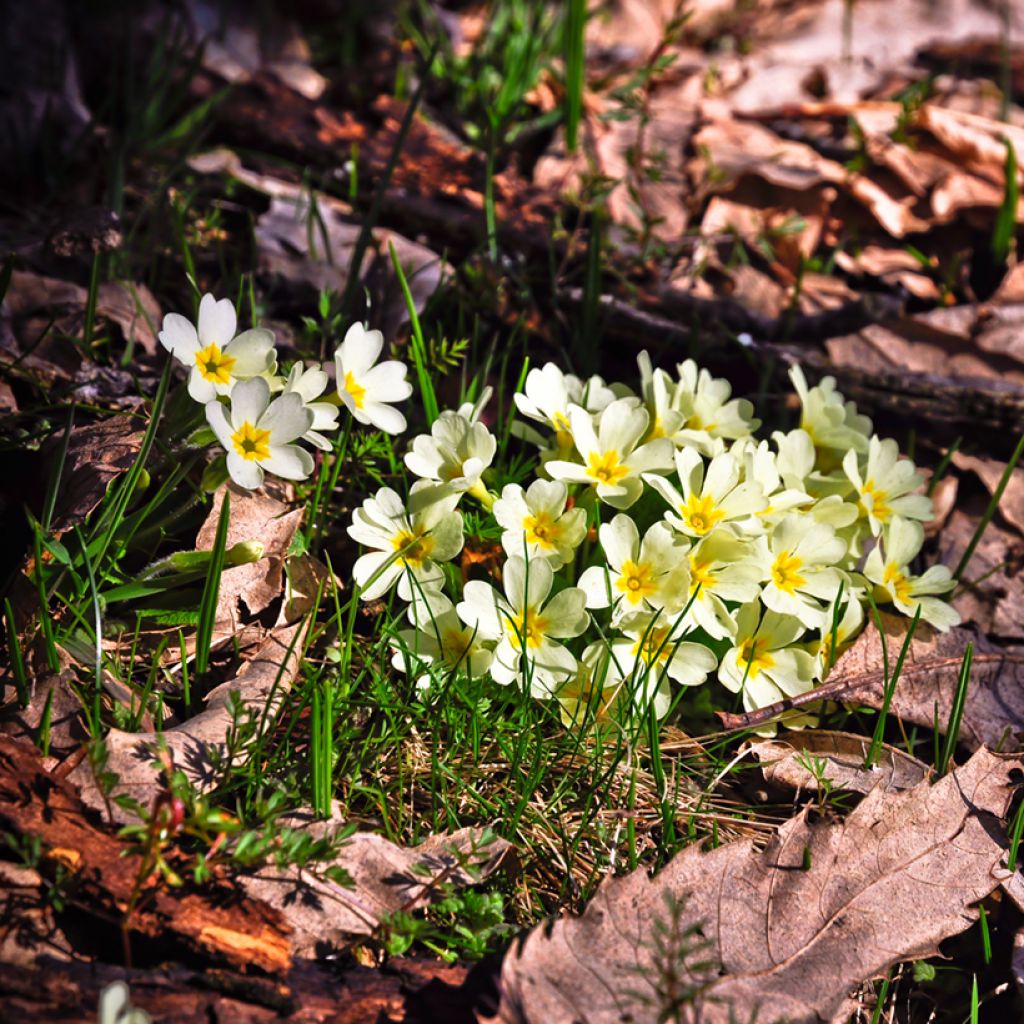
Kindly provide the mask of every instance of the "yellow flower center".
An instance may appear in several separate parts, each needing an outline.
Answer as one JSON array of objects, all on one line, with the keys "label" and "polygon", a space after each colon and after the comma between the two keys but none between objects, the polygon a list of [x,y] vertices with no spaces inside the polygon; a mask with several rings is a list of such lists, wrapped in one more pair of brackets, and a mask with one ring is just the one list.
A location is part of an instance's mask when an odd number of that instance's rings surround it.
[{"label": "yellow flower center", "polygon": [[248,461],[261,461],[270,457],[270,431],[258,428],[246,420],[241,427],[232,434],[231,439],[236,453]]},{"label": "yellow flower center", "polygon": [[233,357],[224,354],[214,342],[200,350],[196,356],[196,365],[202,377],[211,383],[224,385],[231,384],[231,371],[237,360]]},{"label": "yellow flower center", "polygon": [[869,479],[864,483],[862,491],[864,498],[871,498],[871,512],[880,522],[885,523],[891,518],[892,510],[887,503],[887,494],[876,486],[873,480]]},{"label": "yellow flower center", "polygon": [[562,412],[556,412],[551,416],[551,421],[555,428],[556,432],[556,442],[560,450],[571,450],[574,444],[570,423],[566,414]]},{"label": "yellow flower center", "polygon": [[804,563],[799,557],[792,555],[787,551],[782,551],[776,558],[771,568],[771,578],[775,585],[781,590],[788,594],[793,595],[797,589],[806,583],[806,578],[797,572]]},{"label": "yellow flower center", "polygon": [[522,523],[525,533],[527,543],[537,545],[547,550],[555,549],[557,539],[561,531],[559,525],[545,512],[541,511],[535,515],[529,515],[524,518]]},{"label": "yellow flower center", "polygon": [[716,579],[710,562],[699,562],[692,554],[689,559],[691,576],[690,595],[700,586],[700,590],[697,595],[697,600],[702,600],[705,594],[715,586]]},{"label": "yellow flower center", "polygon": [[366,388],[358,383],[351,371],[347,371],[344,380],[344,389],[351,397],[356,408],[360,410],[364,407],[366,392]]},{"label": "yellow flower center", "polygon": [[453,664],[461,663],[466,657],[472,644],[472,630],[468,628],[462,629],[453,627],[443,633],[441,639],[443,649]]},{"label": "yellow flower center", "polygon": [[625,596],[628,602],[635,605],[656,593],[658,587],[654,581],[653,567],[649,562],[637,563],[627,560],[622,567],[621,574],[616,582],[616,586]]},{"label": "yellow flower center", "polygon": [[742,641],[738,650],[737,658],[739,666],[749,678],[754,678],[763,670],[769,669],[775,664],[775,660],[768,651],[769,639],[752,637]]},{"label": "yellow flower center", "polygon": [[421,528],[413,531],[402,530],[397,533],[392,540],[394,550],[401,553],[398,560],[402,564],[418,569],[429,556],[435,542]]},{"label": "yellow flower center", "polygon": [[658,439],[666,436],[664,425],[660,416],[655,415],[648,434],[648,439]]},{"label": "yellow flower center", "polygon": [[687,420],[684,427],[691,430],[702,431],[709,433],[718,427],[717,421],[704,424],[699,414],[693,413]]},{"label": "yellow flower center", "polygon": [[547,621],[535,612],[529,609],[524,613],[518,613],[512,616],[506,617],[506,625],[509,632],[509,640],[514,649],[518,651],[522,651],[522,642],[525,638],[527,648],[536,649],[542,645],[548,625]]},{"label": "yellow flower center", "polygon": [[669,627],[655,627],[646,631],[644,635],[638,638],[634,644],[632,652],[634,657],[641,657],[648,667],[668,659],[672,653],[673,645],[667,641]]},{"label": "yellow flower center", "polygon": [[588,457],[587,474],[598,484],[617,485],[621,479],[628,475],[629,471],[628,467],[622,464],[616,451],[610,450],[600,455],[593,451]]},{"label": "yellow flower center", "polygon": [[681,515],[685,523],[698,535],[707,535],[725,516],[724,511],[716,508],[711,495],[700,497],[692,493],[686,503],[681,510]]},{"label": "yellow flower center", "polygon": [[909,579],[894,565],[890,564],[885,567],[883,578],[884,582],[892,592],[897,602],[909,603],[911,596],[911,589]]}]

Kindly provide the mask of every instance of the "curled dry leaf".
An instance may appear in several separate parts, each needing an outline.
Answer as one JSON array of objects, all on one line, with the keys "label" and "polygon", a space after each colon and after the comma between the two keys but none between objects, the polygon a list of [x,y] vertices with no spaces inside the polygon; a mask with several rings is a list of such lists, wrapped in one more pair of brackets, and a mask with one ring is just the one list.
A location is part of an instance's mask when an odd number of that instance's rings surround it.
[{"label": "curled dry leaf", "polygon": [[302,508],[293,509],[263,489],[248,492],[227,483],[216,492],[211,509],[196,538],[196,550],[212,550],[226,490],[231,490],[230,516],[226,542],[227,549],[238,543],[257,541],[264,546],[263,556],[257,561],[229,568],[222,573],[215,620],[214,643],[222,642],[235,634],[244,620],[262,613],[282,593],[284,564],[289,548],[303,517]]},{"label": "curled dry leaf", "polygon": [[[68,445],[51,523],[51,532],[57,536],[82,523],[103,499],[111,482],[132,467],[141,448],[143,434],[129,417],[113,417],[72,430]],[[51,456],[55,458],[62,442],[59,436],[50,444]]]},{"label": "curled dry leaf", "polygon": [[[891,701],[889,715],[931,729],[937,720],[942,731],[949,721],[967,642],[975,644],[972,668],[958,741],[973,751],[984,745],[1002,750],[1019,748],[1024,731],[1024,655],[1008,652],[974,628],[956,627],[943,634],[922,622],[916,630]],[[727,730],[751,727],[775,719],[782,711],[831,699],[878,709],[882,705],[886,680],[882,641],[877,629],[870,625],[838,660],[825,684],[795,698],[745,714],[718,714]],[[910,620],[883,612],[881,616],[891,664],[904,641]]]},{"label": "curled dry leaf", "polygon": [[[497,836],[483,846],[481,829],[466,828],[450,834],[435,835],[413,848],[401,848],[378,834],[356,833],[344,842],[331,864],[346,871],[353,884],[344,886],[305,871],[267,867],[240,880],[247,894],[279,910],[293,929],[293,949],[298,956],[323,956],[355,937],[372,935],[388,915],[413,909],[442,896],[441,885],[467,886],[497,870],[511,846]],[[280,824],[306,830],[319,837],[332,832],[345,821],[336,813],[334,820],[318,822],[306,813],[281,820]]]},{"label": "curled dry leaf", "polygon": [[[805,1024],[845,1021],[852,1008],[849,992],[899,961],[936,955],[941,941],[968,928],[977,917],[972,905],[992,892],[1008,873],[1002,866],[1008,844],[1001,824],[1014,791],[1010,776],[1020,771],[1021,759],[980,751],[964,766],[933,784],[925,781],[903,794],[874,789],[844,821],[811,820],[808,811],[785,823],[763,852],[746,839],[706,852],[695,845],[683,851],[653,879],[641,871],[605,882],[583,915],[536,929],[506,955],[500,974],[500,1003],[493,1021],[508,1024],[617,1024],[623,1020],[654,1024],[672,1006],[678,1022],[713,1024],[753,1019]],[[688,989],[692,998],[670,1003]]]},{"label": "curled dry leaf", "polygon": [[67,777],[79,787],[83,801],[95,809],[109,809],[116,820],[123,823],[135,817],[111,800],[125,794],[147,807],[161,787],[161,777],[153,754],[161,744],[168,750],[176,767],[182,769],[192,784],[202,793],[215,783],[215,766],[222,763],[228,751],[228,736],[234,722],[232,711],[232,694],[237,693],[245,710],[259,721],[265,714],[269,720],[289,689],[298,670],[305,629],[304,623],[279,625],[269,632],[260,648],[234,678],[214,688],[207,697],[205,709],[180,725],[158,733],[130,733],[111,728],[105,739],[107,755],[106,769],[119,778],[111,794],[104,795],[87,760],[80,763]]},{"label": "curled dry leaf", "polygon": [[913,787],[931,775],[931,769],[920,760],[888,744],[882,744],[873,768],[864,767],[871,744],[869,737],[838,731],[808,730],[787,733],[784,738],[752,743],[748,751],[760,762],[765,780],[800,790],[818,791],[826,780],[833,788],[865,794],[879,786],[885,791],[902,791]]},{"label": "curled dry leaf", "polygon": [[[998,513],[1024,537],[1024,469],[1017,468],[1012,473],[999,503]],[[971,456],[959,451],[954,454],[953,463],[959,469],[972,472],[978,476],[990,494],[994,494],[1007,465],[994,459]]]}]

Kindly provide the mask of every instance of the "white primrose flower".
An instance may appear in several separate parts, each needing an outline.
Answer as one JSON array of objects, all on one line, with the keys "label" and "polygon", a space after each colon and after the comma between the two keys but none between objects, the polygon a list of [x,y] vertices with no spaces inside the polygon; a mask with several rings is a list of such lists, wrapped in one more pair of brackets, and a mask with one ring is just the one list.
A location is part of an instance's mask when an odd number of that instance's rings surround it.
[{"label": "white primrose flower", "polygon": [[830,472],[839,467],[846,452],[852,450],[863,453],[867,451],[872,424],[869,418],[858,413],[855,403],[844,401],[843,396],[836,389],[835,379],[830,376],[823,377],[819,384],[810,389],[799,365],[790,367],[789,375],[801,401],[802,410],[800,427],[811,437],[816,453],[816,468],[823,472]]},{"label": "white primrose flower", "polygon": [[607,563],[585,569],[577,584],[587,594],[587,608],[615,607],[617,615],[648,609],[682,609],[689,591],[689,577],[686,542],[676,536],[665,523],[655,523],[641,540],[637,526],[627,514],[619,514],[609,523],[600,525],[598,535]]},{"label": "white primrose flower", "polygon": [[745,480],[756,483],[761,489],[768,503],[757,515],[766,526],[772,526],[792,511],[812,503],[813,498],[800,487],[789,486],[784,482],[776,454],[770,450],[768,441],[764,440],[757,444],[750,439],[742,439],[734,443],[732,452],[742,459]]},{"label": "white primrose flower", "polygon": [[611,721],[624,689],[620,674],[613,670],[609,648],[605,641],[596,641],[585,648],[578,663],[576,673],[565,682],[554,694],[560,705],[560,717],[565,726],[578,728],[587,724],[599,725]]},{"label": "white primrose flower", "polygon": [[672,443],[666,438],[659,438],[638,446],[648,427],[648,414],[636,398],[616,399],[601,412],[596,432],[590,412],[579,406],[570,406],[569,417],[575,446],[583,460],[583,464],[553,459],[545,465],[550,477],[592,485],[600,499],[614,508],[623,509],[630,507],[640,496],[643,490],[642,474],[670,470],[672,463]]},{"label": "white primrose flower", "polygon": [[587,529],[586,511],[578,507],[567,509],[568,487],[561,481],[534,480],[526,491],[517,484],[505,485],[500,498],[493,505],[493,515],[503,529],[502,544],[507,555],[519,555],[534,559],[540,557],[546,558],[555,570],[573,560],[576,549],[585,537]]},{"label": "white primrose flower", "polygon": [[459,495],[450,494],[418,507],[415,497],[422,484],[416,484],[410,492],[410,508],[406,508],[400,496],[392,489],[384,487],[355,511],[347,532],[357,542],[372,549],[357,559],[353,569],[353,579],[362,589],[362,600],[372,600],[384,594],[397,582],[399,597],[410,602],[418,588],[435,589],[444,581],[439,563],[452,559],[461,551],[463,544],[463,524],[461,514],[455,509]]},{"label": "white primrose flower", "polygon": [[232,481],[245,489],[255,489],[262,484],[265,471],[288,480],[303,480],[312,472],[314,464],[310,453],[293,443],[305,435],[313,420],[313,414],[298,395],[283,395],[270,401],[270,386],[261,376],[235,384],[230,397],[230,410],[216,398],[205,405],[206,418],[227,453],[227,468]]},{"label": "white primrose flower", "polygon": [[772,611],[799,619],[805,627],[818,628],[824,624],[830,605],[836,598],[842,586],[849,586],[843,575],[835,566],[846,556],[846,546],[831,527],[797,514],[789,514],[775,527],[767,541],[769,566],[768,581],[761,595],[764,603]]},{"label": "white primrose flower", "polygon": [[407,615],[414,629],[400,631],[392,641],[394,652],[392,663],[398,671],[420,670],[429,665],[433,671],[427,671],[417,679],[417,686],[423,690],[437,677],[439,668],[445,676],[457,671],[472,678],[479,678],[487,673],[493,658],[493,650],[489,648],[474,628],[464,625],[456,613],[453,603],[442,593],[430,590],[414,593]]},{"label": "white primrose flower", "polygon": [[335,355],[338,394],[355,419],[362,424],[369,424],[387,433],[396,434],[406,430],[406,419],[402,413],[391,407],[392,403],[406,400],[412,393],[412,385],[406,380],[407,368],[403,362],[392,360],[376,363],[383,349],[383,334],[378,330],[366,331],[361,323],[354,323],[349,328]]},{"label": "white primrose flower", "polygon": [[482,473],[491,465],[497,448],[497,441],[484,424],[478,421],[474,422],[459,413],[445,410],[432,425],[430,435],[420,434],[412,441],[412,450],[405,455],[405,464],[410,471],[423,479],[460,493],[480,487]]},{"label": "white primrose flower", "polygon": [[924,477],[916,471],[912,460],[900,458],[897,442],[891,439],[881,440],[875,434],[869,441],[866,465],[862,471],[856,451],[850,450],[843,459],[843,468],[856,491],[869,522],[872,534],[877,536],[894,514],[906,519],[926,521],[932,517],[933,512],[931,499],[924,495],[914,493],[924,482]]},{"label": "white primrose flower", "polygon": [[692,598],[686,620],[703,629],[713,638],[722,639],[732,636],[736,630],[735,620],[726,603],[743,603],[757,601],[764,575],[763,561],[752,542],[738,538],[729,531],[717,531],[697,542],[689,551],[690,587],[688,598]]},{"label": "white primrose flower", "polygon": [[667,372],[659,368],[654,369],[648,352],[643,351],[636,357],[641,376],[641,395],[650,418],[647,439],[666,437],[674,440],[677,431],[681,429],[685,421],[684,414],[672,406],[677,384]]},{"label": "white primrose flower", "polygon": [[458,615],[466,624],[477,629],[484,640],[498,640],[491,669],[492,679],[504,685],[527,678],[533,696],[549,696],[577,673],[577,661],[573,654],[558,641],[581,635],[589,625],[590,617],[584,609],[586,595],[577,588],[567,588],[548,600],[554,577],[550,564],[544,558],[528,561],[512,555],[505,564],[503,577],[504,595],[483,581],[471,580],[465,584],[462,601],[457,606]]},{"label": "white primrose flower", "polygon": [[747,523],[768,505],[759,484],[742,480],[742,465],[733,453],[723,452],[713,457],[706,471],[702,457],[696,449],[686,448],[675,452],[675,462],[682,493],[667,479],[655,476],[645,476],[647,481],[672,508],[665,518],[679,531],[691,537],[704,537],[720,526],[732,526],[741,530],[760,529],[760,523]]},{"label": "white primrose flower", "polygon": [[179,362],[190,368],[188,390],[194,400],[205,405],[220,396],[228,395],[237,381],[273,374],[276,369],[276,354],[273,334],[266,329],[255,328],[236,335],[237,319],[233,303],[227,299],[217,300],[210,294],[204,294],[200,303],[197,327],[180,314],[170,313],[165,316],[158,337],[162,344]]},{"label": "white primrose flower", "polygon": [[611,664],[636,706],[642,711],[652,704],[658,718],[664,717],[671,704],[670,679],[683,687],[702,684],[717,665],[717,659],[711,650],[704,645],[684,640],[687,632],[685,625],[658,612],[637,612],[624,620],[621,627],[625,636],[611,641]]},{"label": "white primrose flower", "polygon": [[[571,374],[565,374],[555,363],[548,362],[543,367],[529,370],[524,385],[524,391],[515,393],[512,398],[518,410],[522,415],[555,431],[557,448],[564,454],[570,452],[573,446],[572,432],[568,413],[570,405],[579,405],[593,413],[599,413],[617,397],[599,376],[593,376],[586,382]],[[540,446],[546,445],[545,438],[535,430],[523,424],[517,424],[512,431],[517,435]]]},{"label": "white primrose flower", "polygon": [[745,399],[731,399],[731,386],[726,380],[712,377],[707,370],[698,368],[694,360],[688,360],[676,366],[679,379],[673,397],[673,407],[680,412],[683,422],[672,438],[677,446],[693,446],[709,457],[719,451],[723,440],[734,440],[748,436],[760,426],[760,421],[753,416],[754,409],[752,403]]},{"label": "white primrose flower", "polygon": [[761,618],[761,608],[755,601],[742,606],[737,613],[737,632],[731,649],[725,654],[719,667],[719,680],[732,692],[742,692],[744,709],[751,711],[806,692],[813,688],[816,671],[815,659],[806,650],[794,645],[806,628],[798,619],[766,610]]},{"label": "white primrose flower", "polygon": [[337,430],[339,411],[338,407],[330,402],[316,400],[324,393],[330,382],[328,375],[323,371],[319,364],[315,363],[308,368],[304,368],[301,362],[296,362],[283,384],[283,394],[295,393],[299,395],[308,409],[314,414],[311,428],[302,439],[323,451],[330,451],[333,444],[324,436],[324,432]]},{"label": "white primrose flower", "polygon": [[947,567],[942,565],[931,565],[920,578],[910,574],[908,566],[920,550],[924,539],[923,526],[918,522],[893,516],[883,534],[881,543],[870,552],[864,565],[864,574],[875,585],[877,594],[891,601],[903,615],[914,616],[920,607],[922,620],[944,632],[961,621],[959,613],[946,601],[933,595],[943,594],[952,590],[956,583]]}]

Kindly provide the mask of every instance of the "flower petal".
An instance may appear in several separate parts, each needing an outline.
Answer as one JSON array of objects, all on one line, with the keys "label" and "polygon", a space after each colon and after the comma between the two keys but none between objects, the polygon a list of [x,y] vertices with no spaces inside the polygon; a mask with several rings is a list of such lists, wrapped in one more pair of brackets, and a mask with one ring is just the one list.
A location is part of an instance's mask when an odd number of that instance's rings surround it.
[{"label": "flower petal", "polygon": [[371,401],[392,403],[405,400],[411,396],[413,388],[407,378],[407,366],[398,360],[389,360],[372,367],[361,376],[360,383],[371,397]]},{"label": "flower petal", "polygon": [[287,444],[279,446],[271,446],[270,456],[260,462],[260,466],[266,471],[284,479],[293,480],[304,480],[312,473],[314,466],[313,458],[309,452],[296,445]]},{"label": "flower petal", "polygon": [[232,450],[232,443],[231,436],[233,432],[225,407],[220,401],[214,400],[205,405],[205,414],[208,422],[216,435],[218,440],[228,452]]},{"label": "flower petal", "polygon": [[231,421],[234,428],[239,430],[246,421],[255,427],[267,412],[270,392],[268,383],[263,378],[255,378],[236,383],[231,392]]},{"label": "flower petal", "polygon": [[362,418],[357,412],[353,412],[354,417],[362,422],[369,423],[381,431],[391,434],[398,434],[405,431],[407,424],[405,416],[399,411],[385,404],[376,402],[368,402],[362,411]]},{"label": "flower petal", "polygon": [[175,313],[169,313],[164,317],[162,329],[157,337],[164,346],[173,356],[186,365],[194,364],[194,358],[200,347],[198,336],[194,325],[184,317]]},{"label": "flower petal", "polygon": [[238,486],[251,490],[259,487],[263,480],[263,471],[257,462],[243,458],[233,451],[229,450],[227,457],[227,466],[230,477]]},{"label": "flower petal", "polygon": [[198,338],[204,348],[212,343],[224,349],[235,336],[237,319],[233,304],[229,299],[215,300],[212,294],[208,293],[201,298],[198,321]]},{"label": "flower petal", "polygon": [[196,401],[203,405],[216,399],[218,394],[215,386],[201,375],[197,367],[193,364],[188,383],[188,394]]},{"label": "flower petal", "polygon": [[[270,431],[270,442],[272,446],[287,444],[304,435],[312,427],[313,413],[303,402],[301,396],[295,393],[288,393],[280,396],[271,403],[262,417],[260,423],[261,428]],[[263,380],[255,377],[252,382],[245,382],[236,386],[236,391],[245,384]]]},{"label": "flower petal", "polygon": [[274,368],[276,364],[276,354],[274,348],[274,336],[269,330],[257,328],[242,332],[226,346],[225,353],[237,361],[231,371],[233,376],[242,378],[254,376]]},{"label": "flower petal", "polygon": [[361,323],[356,322],[351,325],[336,353],[336,361],[338,368],[338,380],[343,381],[346,372],[352,372],[358,379],[377,361],[383,348],[383,334],[378,330],[366,330]]}]

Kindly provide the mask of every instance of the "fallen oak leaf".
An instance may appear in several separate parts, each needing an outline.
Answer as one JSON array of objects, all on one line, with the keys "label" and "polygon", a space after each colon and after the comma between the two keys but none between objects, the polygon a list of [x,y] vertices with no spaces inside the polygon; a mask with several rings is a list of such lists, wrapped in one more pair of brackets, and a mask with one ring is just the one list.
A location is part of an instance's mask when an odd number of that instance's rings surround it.
[{"label": "fallen oak leaf", "polygon": [[[890,715],[931,729],[937,720],[942,731],[948,723],[966,645],[973,642],[975,651],[958,741],[974,751],[983,745],[1003,749],[1009,742],[1015,749],[1017,734],[1024,731],[1024,656],[1003,650],[975,628],[958,627],[941,634],[925,623],[918,626],[891,701]],[[885,678],[882,642],[877,630],[869,626],[838,660],[825,684],[798,696],[745,714],[717,713],[726,731],[752,728],[774,719],[785,711],[828,700],[879,708],[883,703]],[[890,653],[901,649],[910,620],[883,612],[881,616]]]},{"label": "fallen oak leaf", "polygon": [[1010,776],[1020,771],[1021,759],[980,751],[965,765],[932,785],[926,781],[901,794],[874,788],[844,821],[812,820],[807,810],[784,824],[763,852],[750,840],[736,841],[706,852],[696,845],[683,850],[653,879],[642,871],[604,883],[581,918],[566,917],[533,931],[505,957],[500,973],[498,1010],[488,1024],[610,1024],[628,1019],[640,1024],[667,1019],[662,1013],[671,1006],[678,1022],[707,1024],[750,1019],[806,1024],[845,1021],[854,1007],[848,993],[898,962],[935,955],[941,941],[968,928],[978,917],[971,905],[990,894],[1009,873],[1002,865],[1008,843],[1002,826],[1014,789]]},{"label": "fallen oak leaf", "polygon": [[766,780],[799,790],[819,791],[825,781],[837,789],[866,794],[879,785],[886,791],[904,791],[931,777],[932,769],[922,761],[888,744],[881,743],[874,766],[866,768],[866,759],[871,746],[871,738],[846,732],[825,730],[805,730],[787,733],[785,737],[752,743],[748,750],[761,764],[762,772]]}]

